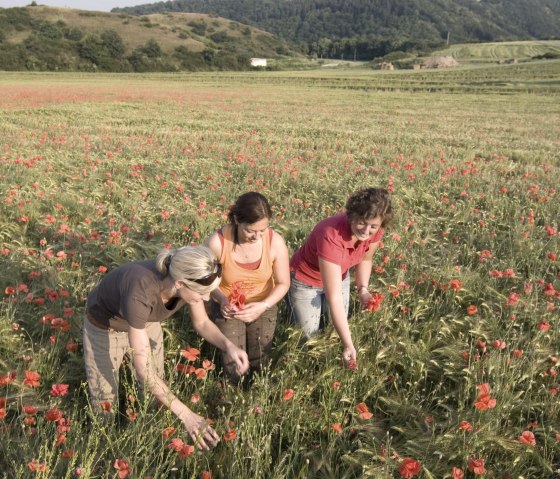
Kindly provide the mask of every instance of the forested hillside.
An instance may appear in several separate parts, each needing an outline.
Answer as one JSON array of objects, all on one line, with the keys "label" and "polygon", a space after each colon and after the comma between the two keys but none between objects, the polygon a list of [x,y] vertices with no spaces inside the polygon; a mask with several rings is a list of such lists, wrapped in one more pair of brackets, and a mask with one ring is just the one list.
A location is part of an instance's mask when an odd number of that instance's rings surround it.
[{"label": "forested hillside", "polygon": [[425,51],[445,43],[481,42],[511,40],[560,38],[560,2],[556,0],[398,0],[173,0],[113,10],[133,14],[141,14],[169,12],[193,12],[208,13],[254,25],[297,43],[303,44],[308,51],[322,57],[341,57],[368,60],[397,50],[410,51]]}]

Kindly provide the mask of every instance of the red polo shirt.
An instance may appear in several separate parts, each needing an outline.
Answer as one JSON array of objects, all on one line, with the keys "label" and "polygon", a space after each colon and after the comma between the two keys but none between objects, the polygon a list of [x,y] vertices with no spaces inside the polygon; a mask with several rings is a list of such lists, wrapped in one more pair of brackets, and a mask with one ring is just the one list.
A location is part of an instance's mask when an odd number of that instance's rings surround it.
[{"label": "red polo shirt", "polygon": [[293,255],[290,261],[290,268],[295,274],[295,279],[309,285],[317,287],[323,287],[319,266],[319,257],[329,262],[340,265],[343,279],[345,278],[349,269],[362,261],[371,244],[379,242],[383,236],[383,232],[381,228],[366,241],[359,241],[355,245],[352,236],[352,231],[346,213],[340,214],[327,218],[316,225],[305,242]]}]

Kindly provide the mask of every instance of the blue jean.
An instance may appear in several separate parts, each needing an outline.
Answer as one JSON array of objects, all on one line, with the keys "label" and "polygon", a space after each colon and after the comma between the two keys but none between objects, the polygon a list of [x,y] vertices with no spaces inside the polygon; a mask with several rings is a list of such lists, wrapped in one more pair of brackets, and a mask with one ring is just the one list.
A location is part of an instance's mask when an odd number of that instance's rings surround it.
[{"label": "blue jean", "polygon": [[[288,301],[291,307],[292,315],[292,319],[298,327],[302,328],[307,338],[310,338],[316,335],[320,329],[324,329],[328,316],[328,305],[324,289],[306,284],[294,279],[292,274],[291,284],[288,294]],[[348,274],[342,282],[342,296],[345,309],[347,316],[349,311],[350,291],[350,277]]]}]

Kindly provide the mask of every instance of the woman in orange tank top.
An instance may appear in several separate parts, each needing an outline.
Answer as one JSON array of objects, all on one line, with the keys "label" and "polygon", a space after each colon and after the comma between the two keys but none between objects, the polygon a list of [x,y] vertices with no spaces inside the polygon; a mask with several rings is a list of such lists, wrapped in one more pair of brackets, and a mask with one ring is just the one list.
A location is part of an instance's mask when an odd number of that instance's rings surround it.
[{"label": "woman in orange tank top", "polygon": [[[226,337],[236,345],[247,352],[252,372],[260,370],[268,361],[276,324],[277,304],[287,293],[290,283],[289,260],[288,250],[283,238],[268,226],[272,213],[268,200],[259,192],[249,192],[240,196],[230,210],[228,218],[229,224],[221,228],[208,238],[205,244],[214,252],[222,266],[222,278],[219,288],[212,293],[212,317],[218,327]],[[222,353],[222,363],[225,374],[234,382],[239,382],[241,378],[237,373],[232,359],[226,353]]]}]

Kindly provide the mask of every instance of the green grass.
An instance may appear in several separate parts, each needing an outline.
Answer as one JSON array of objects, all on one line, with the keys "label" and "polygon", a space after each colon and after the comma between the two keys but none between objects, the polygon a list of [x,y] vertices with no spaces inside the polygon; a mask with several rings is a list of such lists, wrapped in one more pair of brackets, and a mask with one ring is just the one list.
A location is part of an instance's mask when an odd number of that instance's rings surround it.
[{"label": "green grass", "polygon": [[[355,71],[161,75],[3,74],[0,80],[0,192],[0,290],[4,296],[0,311],[0,378],[15,370],[14,382],[0,388],[7,415],[0,423],[0,478],[73,477],[78,466],[86,478],[115,478],[114,459],[127,459],[135,477],[199,477],[210,470],[215,478],[398,478],[402,458],[411,457],[422,463],[421,479],[451,477],[452,467],[462,468],[467,479],[475,475],[466,469],[470,458],[483,458],[488,478],[551,478],[560,467],[558,400],[559,298],[548,293],[560,290],[559,263],[547,255],[559,254],[558,229],[559,140],[558,61],[536,63],[436,72],[377,72]],[[172,424],[181,438],[180,424],[169,412],[125,403],[135,386],[123,378],[121,417],[113,427],[103,427],[90,420],[81,353],[66,350],[69,339],[79,343],[86,294],[102,277],[99,266],[114,267],[126,261],[152,256],[162,244],[182,245],[200,241],[223,223],[227,208],[240,193],[257,188],[269,198],[276,214],[273,223],[293,251],[317,221],[338,210],[350,192],[369,184],[393,188],[397,219],[376,258],[370,286],[385,297],[378,313],[352,312],[351,326],[359,357],[356,372],[341,367],[339,341],[332,329],[307,344],[291,326],[284,306],[280,314],[272,368],[247,391],[223,384],[218,370],[203,380],[185,377],[175,370],[181,347],[200,347],[204,358],[214,359],[214,350],[194,335],[185,312],[166,325],[166,379],[185,402],[196,392],[203,398],[191,408],[212,419],[222,437],[229,428],[237,430],[237,439],[222,442],[213,452],[180,458],[161,433]],[[56,446],[57,430],[43,415],[55,406],[72,422],[64,444]],[[481,412],[473,406],[481,384],[488,383],[497,407]],[[49,315],[65,318],[71,327],[67,333],[42,322]],[[40,387],[30,388],[23,383],[25,369],[40,373]],[[51,384],[70,384],[69,397],[50,397]],[[38,406],[35,425],[26,424],[23,404]],[[535,433],[536,447],[522,445],[517,438],[527,429]],[[356,406],[363,401],[375,417],[361,421]],[[49,467],[44,474],[29,471],[32,459]],[[127,421],[126,407],[136,407],[139,419]],[[473,431],[459,430],[460,421],[470,421]],[[281,398],[288,387],[296,392],[290,401]],[[491,345],[496,339],[505,342],[504,350]],[[515,276],[494,277],[511,268]],[[450,289],[451,280],[460,280],[459,289]],[[73,450],[72,458],[61,457],[63,450]],[[520,295],[517,303],[508,300],[512,292]],[[466,313],[469,305],[478,307],[475,315]],[[340,422],[341,435],[331,428]]]}]

